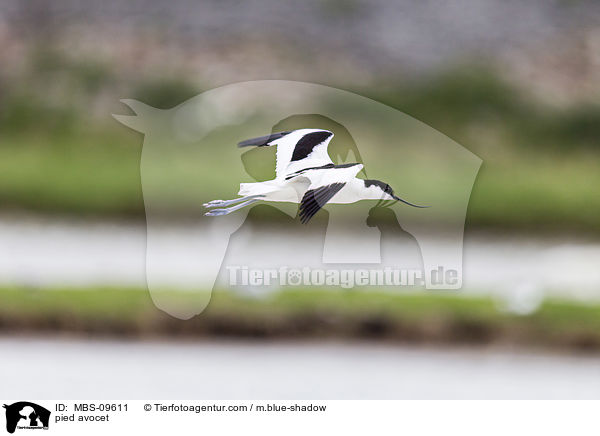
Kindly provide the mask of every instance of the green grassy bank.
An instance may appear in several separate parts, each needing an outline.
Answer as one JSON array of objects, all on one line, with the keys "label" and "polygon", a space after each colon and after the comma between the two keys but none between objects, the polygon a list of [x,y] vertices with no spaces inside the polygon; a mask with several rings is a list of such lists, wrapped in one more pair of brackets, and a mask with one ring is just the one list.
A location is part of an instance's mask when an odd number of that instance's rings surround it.
[{"label": "green grassy bank", "polygon": [[[563,351],[600,351],[600,305],[590,305],[561,301],[546,301],[535,313],[521,316],[500,311],[493,300],[445,293],[389,294],[371,292],[300,290],[288,291],[257,299],[224,292],[215,292],[207,309],[200,315],[185,321],[168,316],[154,306],[147,291],[140,289],[95,288],[91,289],[51,289],[1,288],[0,293],[0,332],[8,334],[67,333],[87,335],[104,335],[121,337],[236,338],[271,339],[367,339],[396,343],[494,345],[516,345],[528,348],[547,348]],[[170,296],[186,304],[198,295],[173,292]]]}]

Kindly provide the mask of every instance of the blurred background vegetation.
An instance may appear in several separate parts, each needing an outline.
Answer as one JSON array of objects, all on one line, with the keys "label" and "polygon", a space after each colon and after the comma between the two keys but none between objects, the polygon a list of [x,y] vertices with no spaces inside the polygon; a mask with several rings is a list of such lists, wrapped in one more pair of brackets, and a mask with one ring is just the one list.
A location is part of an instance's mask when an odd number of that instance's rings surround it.
[{"label": "blurred background vegetation", "polygon": [[[143,218],[143,204],[139,178],[140,138],[110,118],[110,112],[127,112],[117,102],[124,97],[138,99],[158,108],[170,108],[220,83],[216,83],[191,66],[174,69],[169,65],[154,66],[147,72],[149,60],[97,55],[92,33],[89,44],[76,50],[63,48],[63,32],[55,29],[51,37],[36,34],[20,37],[16,27],[5,21],[3,46],[13,44],[0,76],[0,200],[3,209],[49,213]],[[566,97],[536,96],[536,76],[516,79],[509,74],[505,65],[478,59],[467,62],[436,65],[432,73],[416,74],[401,68],[373,68],[367,81],[351,77],[341,77],[337,86],[368,96],[400,110],[439,130],[480,156],[484,162],[473,192],[468,215],[468,225],[480,227],[570,231],[600,232],[600,197],[596,194],[600,181],[600,107],[597,88],[590,93],[574,92],[583,85],[576,69],[571,77],[561,77],[566,83],[556,83],[556,93]],[[299,51],[285,54],[286,60],[306,70],[307,80],[316,74]],[[145,41],[115,42],[114,50],[121,50],[120,44],[144,44],[136,49],[146,53],[154,49],[165,51],[175,48]],[[583,58],[570,61],[592,65],[593,60],[584,58],[597,56],[591,49],[576,51]],[[284,62],[273,58],[249,60],[260,64]],[[277,78],[288,78],[285,65],[278,69]],[[332,84],[326,64],[319,73]],[[186,65],[186,53],[176,54],[178,63]],[[573,47],[583,42],[573,37]],[[233,45],[229,50],[244,50]],[[200,51],[217,49],[202,47]]]},{"label": "blurred background vegetation", "polygon": [[[110,114],[127,112],[118,102],[120,98],[136,98],[158,108],[170,108],[203,91],[232,81],[265,78],[310,80],[354,91],[394,107],[438,129],[485,160],[473,192],[467,222],[473,227],[560,231],[600,232],[600,196],[596,195],[600,180],[600,106],[598,95],[600,36],[597,23],[590,19],[599,8],[591,2],[558,2],[550,9],[540,2],[520,8],[539,12],[541,21],[528,30],[498,23],[464,46],[444,46],[446,28],[434,18],[444,11],[425,10],[435,16],[414,34],[423,36],[422,44],[405,48],[382,44],[367,50],[376,38],[364,30],[362,42],[338,40],[348,26],[381,21],[387,12],[403,23],[422,9],[414,4],[414,10],[399,10],[387,3],[313,1],[284,35],[278,16],[285,16],[286,6],[277,7],[271,25],[245,33],[234,26],[228,28],[226,15],[209,27],[187,29],[188,21],[180,15],[186,7],[191,15],[208,11],[228,15],[216,4],[173,6],[173,16],[160,17],[154,1],[145,1],[135,6],[85,7],[76,4],[63,8],[40,1],[25,5],[9,2],[1,8],[3,63],[0,75],[0,202],[2,209],[46,213],[143,218],[143,204],[139,178],[140,138],[110,118]],[[464,23],[465,29],[454,30],[458,41],[469,28],[490,20],[485,11],[463,11],[468,17],[449,16],[447,22]],[[312,43],[311,28],[330,22],[336,23],[316,49]],[[508,14],[514,11],[489,0],[490,13]],[[393,42],[403,33],[389,25],[381,30]],[[220,23],[218,39],[209,31]],[[238,23],[242,16],[228,12]]]}]

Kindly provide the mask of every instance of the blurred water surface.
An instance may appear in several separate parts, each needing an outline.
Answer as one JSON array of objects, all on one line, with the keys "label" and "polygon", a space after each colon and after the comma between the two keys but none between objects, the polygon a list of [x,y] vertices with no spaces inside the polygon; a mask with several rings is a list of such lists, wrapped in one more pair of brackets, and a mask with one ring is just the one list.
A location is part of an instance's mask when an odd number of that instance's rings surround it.
[{"label": "blurred water surface", "polygon": [[199,399],[600,399],[600,362],[599,358],[541,355],[489,350],[405,348],[362,344],[304,343],[247,343],[121,342],[90,340],[2,338],[0,344],[3,354],[3,370],[0,374],[0,383],[6,397],[69,399],[84,399],[92,396],[98,399],[136,399],[159,398]]},{"label": "blurred water surface", "polygon": [[[142,223],[65,221],[35,218],[17,220],[4,218],[0,223],[0,285],[14,284],[37,287],[56,286],[89,286],[104,285],[145,287],[146,229]],[[496,236],[492,234],[471,233],[465,236],[463,261],[464,269],[464,292],[492,294],[507,300],[511,304],[533,304],[547,296],[589,301],[598,300],[600,296],[600,243],[564,237],[558,238]],[[166,285],[175,286],[197,277],[193,262],[198,253],[185,252],[185,239],[200,236],[205,231],[200,226],[164,226],[158,236],[162,248],[154,253],[161,258],[153,266]],[[313,241],[307,240],[299,233],[289,233],[282,229],[255,229],[249,237],[235,238],[236,259],[252,259],[257,256],[255,249],[259,240],[266,248],[278,246],[283,241],[294,248],[296,265],[320,267],[320,263],[315,263]],[[202,255],[213,256],[208,246]],[[227,276],[223,269],[221,279]],[[443,234],[439,243],[443,246]]]}]

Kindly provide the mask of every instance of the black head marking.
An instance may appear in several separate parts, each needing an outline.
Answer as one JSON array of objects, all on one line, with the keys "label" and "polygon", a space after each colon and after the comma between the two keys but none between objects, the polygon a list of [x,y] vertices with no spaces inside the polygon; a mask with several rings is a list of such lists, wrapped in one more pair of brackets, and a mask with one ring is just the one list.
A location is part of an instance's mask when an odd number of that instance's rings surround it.
[{"label": "black head marking", "polygon": [[291,161],[297,161],[305,158],[312,153],[313,149],[320,144],[325,141],[332,136],[332,133],[328,131],[319,131],[306,134],[299,140],[295,147],[292,157]]},{"label": "black head marking", "polygon": [[365,179],[364,182],[365,187],[376,186],[377,186],[384,192],[388,194],[393,195],[393,191],[391,187],[387,184],[381,181],[377,180],[369,179]]},{"label": "black head marking", "polygon": [[387,184],[379,180],[365,179],[364,184],[367,188],[374,185],[379,187],[382,191],[389,195],[393,197],[394,200],[404,203],[413,207],[420,208],[427,208],[430,206],[421,206],[411,203],[396,196],[393,191],[391,187]]}]

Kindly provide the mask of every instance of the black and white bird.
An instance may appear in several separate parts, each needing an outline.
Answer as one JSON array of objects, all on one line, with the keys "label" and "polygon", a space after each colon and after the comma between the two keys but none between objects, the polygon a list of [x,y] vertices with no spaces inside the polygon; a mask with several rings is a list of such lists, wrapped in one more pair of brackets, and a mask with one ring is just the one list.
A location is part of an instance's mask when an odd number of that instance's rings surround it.
[{"label": "black and white bird", "polygon": [[276,179],[254,183],[240,183],[239,198],[228,200],[213,200],[203,205],[211,210],[204,215],[211,216],[225,215],[257,202],[263,201],[299,203],[299,214],[302,223],[307,223],[326,203],[339,204],[348,204],[363,200],[389,200],[398,201],[417,208],[428,207],[415,205],[396,196],[389,185],[379,180],[363,179],[355,177],[364,167],[359,163],[335,165],[328,154],[328,145],[334,135],[330,131],[318,129],[299,129],[299,130],[280,132],[239,142],[238,147],[259,146],[277,146],[276,155]]}]

